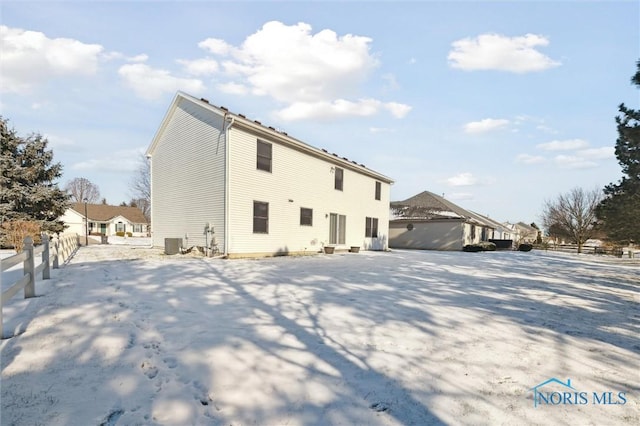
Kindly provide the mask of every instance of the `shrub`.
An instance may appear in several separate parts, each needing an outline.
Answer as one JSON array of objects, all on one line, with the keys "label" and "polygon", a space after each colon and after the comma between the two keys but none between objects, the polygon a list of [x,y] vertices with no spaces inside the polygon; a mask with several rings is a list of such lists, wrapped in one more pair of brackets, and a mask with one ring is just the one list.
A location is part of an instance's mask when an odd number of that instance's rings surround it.
[{"label": "shrub", "polygon": [[463,251],[468,252],[492,251],[496,251],[496,244],[487,241],[483,241],[478,243],[466,245],[463,247]]},{"label": "shrub", "polygon": [[132,232],[128,232],[126,233],[128,237],[132,237],[133,233],[132,235]]},{"label": "shrub", "polygon": [[477,245],[481,246],[484,251],[495,251],[497,247],[495,243],[490,242],[486,241],[482,241],[484,242],[481,242]]},{"label": "shrub", "polygon": [[533,247],[531,244],[529,244],[523,243],[518,246],[518,251],[527,252],[531,251]]},{"label": "shrub", "polygon": [[8,221],[2,224],[2,238],[7,246],[13,247],[18,253],[22,252],[24,244],[24,238],[27,236],[31,236],[35,243],[40,242],[40,232],[41,228],[38,222],[24,220],[16,220],[12,221]]},{"label": "shrub", "polygon": [[124,237],[125,233],[126,232],[121,231],[117,231],[119,232],[116,232],[116,236],[123,237]]}]

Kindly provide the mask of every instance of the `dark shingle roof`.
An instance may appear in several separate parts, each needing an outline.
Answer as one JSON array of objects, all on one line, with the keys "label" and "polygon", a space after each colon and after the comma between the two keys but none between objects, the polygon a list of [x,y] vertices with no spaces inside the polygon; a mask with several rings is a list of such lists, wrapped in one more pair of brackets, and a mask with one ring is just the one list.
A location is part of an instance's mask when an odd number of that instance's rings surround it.
[{"label": "dark shingle roof", "polygon": [[[114,206],[102,204],[87,204],[87,215],[89,219],[94,221],[105,222],[117,216],[121,216],[133,223],[147,223],[147,221],[140,209],[136,207],[120,206]],[[71,208],[83,216],[85,213],[85,203],[72,203]]]},{"label": "dark shingle roof", "polygon": [[399,218],[406,219],[463,219],[468,222],[480,224],[492,228],[496,229],[496,223],[483,216],[473,212],[466,210],[442,197],[428,191],[424,191],[403,201],[391,202],[391,207]]},{"label": "dark shingle roof", "polygon": [[[411,218],[420,211],[425,212],[429,212],[430,216],[441,216],[467,218],[472,217],[471,213],[442,197],[428,191],[423,191],[423,192],[402,201],[391,202],[391,208],[402,209],[404,208],[415,213],[410,215]],[[454,212],[454,216],[450,214]]]}]

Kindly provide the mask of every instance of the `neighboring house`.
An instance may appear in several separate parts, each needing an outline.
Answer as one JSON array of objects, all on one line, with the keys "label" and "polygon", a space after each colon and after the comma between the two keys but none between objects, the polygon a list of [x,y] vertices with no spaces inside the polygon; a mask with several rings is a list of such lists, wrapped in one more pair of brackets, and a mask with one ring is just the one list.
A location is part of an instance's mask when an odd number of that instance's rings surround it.
[{"label": "neighboring house", "polygon": [[373,250],[384,250],[388,248],[389,198],[391,179],[358,163],[306,144],[278,130],[211,104],[178,91],[147,152],[151,167],[151,217],[153,246],[163,247],[167,238],[180,238],[184,247],[202,247],[210,253],[237,257],[260,256],[319,252],[324,245],[346,250],[353,246]]},{"label": "neighboring house", "polygon": [[461,250],[466,245],[494,239],[494,232],[498,224],[481,215],[466,210],[444,198],[428,191],[425,191],[406,200],[391,203],[392,217],[389,226],[389,247],[394,248],[402,248],[440,250]]},{"label": "neighboring house", "polygon": [[[114,206],[102,204],[86,204],[86,217],[88,217],[88,228],[89,234],[115,235],[119,232],[131,233],[132,236],[147,236],[149,225],[142,212],[138,207]],[[85,203],[72,203],[61,219],[68,227],[66,231],[76,233],[84,237],[87,225],[85,223]]]},{"label": "neighboring house", "polygon": [[512,239],[511,230],[503,224],[487,216],[477,214],[471,211],[473,213],[480,217],[482,221],[488,224],[493,228],[493,237],[489,240],[508,240]]},{"label": "neighboring house", "polygon": [[503,225],[512,233],[512,238],[516,244],[529,243],[535,243],[537,239],[540,232],[539,230],[523,222],[519,222],[514,224],[507,222]]}]

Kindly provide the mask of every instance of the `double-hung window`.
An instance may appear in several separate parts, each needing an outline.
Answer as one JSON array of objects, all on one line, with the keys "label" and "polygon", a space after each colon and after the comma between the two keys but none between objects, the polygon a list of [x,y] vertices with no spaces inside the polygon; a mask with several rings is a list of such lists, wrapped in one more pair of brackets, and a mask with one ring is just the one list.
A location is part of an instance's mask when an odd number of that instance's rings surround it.
[{"label": "double-hung window", "polygon": [[253,233],[268,233],[268,222],[269,204],[265,202],[253,201]]},{"label": "double-hung window", "polygon": [[271,173],[272,169],[272,144],[258,140],[257,143],[257,169],[266,171]]},{"label": "double-hung window", "polygon": [[365,237],[372,238],[377,238],[378,236],[378,218],[366,217],[365,232]]},{"label": "double-hung window", "polygon": [[309,208],[301,208],[300,211],[300,225],[303,226],[312,226],[313,222],[313,210]]},{"label": "double-hung window", "polygon": [[336,167],[335,170],[335,174],[334,189],[342,191],[343,189],[343,184],[344,170],[340,168]]}]

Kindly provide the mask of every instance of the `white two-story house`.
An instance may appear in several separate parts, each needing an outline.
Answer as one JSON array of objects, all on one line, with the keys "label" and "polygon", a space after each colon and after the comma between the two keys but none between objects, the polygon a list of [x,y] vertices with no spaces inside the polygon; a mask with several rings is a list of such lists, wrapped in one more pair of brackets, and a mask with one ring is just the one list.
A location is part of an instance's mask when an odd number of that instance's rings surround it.
[{"label": "white two-story house", "polygon": [[391,179],[356,162],[311,146],[282,132],[208,102],[179,92],[175,97],[147,151],[151,166],[151,217],[153,246],[163,247],[166,238],[180,238],[184,247],[202,247],[209,253],[237,257],[311,253],[319,252],[326,246],[345,250],[355,247],[365,250],[386,250],[388,246],[389,200]]}]

